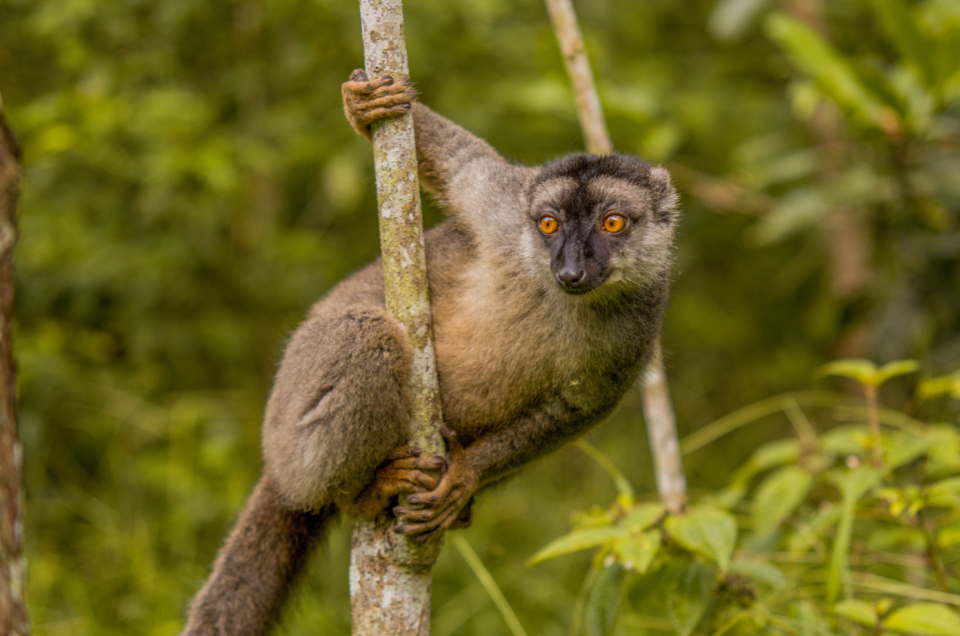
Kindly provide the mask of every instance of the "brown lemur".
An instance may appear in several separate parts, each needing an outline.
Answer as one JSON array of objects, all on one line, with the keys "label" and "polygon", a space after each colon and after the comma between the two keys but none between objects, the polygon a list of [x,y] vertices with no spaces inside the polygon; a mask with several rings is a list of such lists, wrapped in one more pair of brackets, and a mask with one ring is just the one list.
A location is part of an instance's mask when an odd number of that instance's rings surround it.
[{"label": "brown lemur", "polygon": [[[264,472],[217,559],[211,576],[193,603],[184,634],[242,636],[267,633],[314,543],[338,512],[371,519],[387,514],[401,519],[396,531],[424,540],[448,527],[468,523],[469,503],[474,492],[587,431],[609,414],[646,365],[659,335],[667,297],[677,198],[666,170],[627,156],[573,155],[535,168],[508,163],[487,143],[417,102],[410,83],[368,78],[356,70],[342,88],[346,115],[356,131],[370,139],[370,123],[412,111],[421,181],[451,217],[425,234],[436,355],[448,453],[446,458],[426,456],[410,446],[408,380],[412,355],[402,326],[385,311],[381,263],[375,262],[338,285],[313,307],[290,339],[267,404],[263,426]],[[404,507],[394,505],[398,493],[411,493]]]}]

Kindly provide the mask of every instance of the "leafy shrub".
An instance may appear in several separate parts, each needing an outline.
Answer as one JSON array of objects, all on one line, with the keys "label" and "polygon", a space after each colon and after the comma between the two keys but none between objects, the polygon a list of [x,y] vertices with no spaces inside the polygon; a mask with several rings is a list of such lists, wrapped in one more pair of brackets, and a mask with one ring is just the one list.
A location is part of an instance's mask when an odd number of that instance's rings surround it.
[{"label": "leafy shrub", "polygon": [[[759,446],[724,489],[702,495],[681,515],[668,515],[659,503],[637,502],[631,488],[618,478],[620,493],[612,507],[577,513],[573,532],[550,543],[532,558],[533,563],[588,548],[598,548],[581,597],[583,625],[589,635],[614,634],[617,624],[680,636],[759,634],[916,634],[944,636],[960,634],[960,615],[951,606],[960,605],[960,431],[955,425],[922,422],[900,412],[880,409],[876,392],[887,379],[916,370],[915,362],[897,362],[879,368],[864,360],[845,360],[823,367],[823,373],[855,379],[864,389],[866,406],[855,406],[838,393],[820,419],[827,421],[832,414],[843,423],[819,432],[797,400],[787,396],[781,401],[795,425],[795,436]],[[926,398],[958,394],[960,374],[921,381],[918,394]]]}]

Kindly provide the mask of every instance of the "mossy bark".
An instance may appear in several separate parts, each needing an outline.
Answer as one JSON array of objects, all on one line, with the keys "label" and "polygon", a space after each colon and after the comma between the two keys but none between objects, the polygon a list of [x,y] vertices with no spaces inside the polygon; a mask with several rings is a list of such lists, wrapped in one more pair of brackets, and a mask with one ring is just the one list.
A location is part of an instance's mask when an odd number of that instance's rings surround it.
[{"label": "mossy bark", "polygon": [[[437,429],[442,422],[433,342],[414,135],[412,117],[407,115],[374,124],[373,139],[387,310],[405,325],[414,351],[414,361],[411,382],[415,397],[412,426],[415,443],[426,453],[443,454],[444,446]],[[427,636],[430,626],[431,569],[439,553],[441,542],[437,539],[422,547],[391,532],[390,527],[380,528],[359,521],[354,530],[350,572],[350,584],[354,635],[374,636],[386,634]],[[367,76],[373,78],[388,75],[398,78],[408,75],[401,0],[361,0],[360,5]]]}]

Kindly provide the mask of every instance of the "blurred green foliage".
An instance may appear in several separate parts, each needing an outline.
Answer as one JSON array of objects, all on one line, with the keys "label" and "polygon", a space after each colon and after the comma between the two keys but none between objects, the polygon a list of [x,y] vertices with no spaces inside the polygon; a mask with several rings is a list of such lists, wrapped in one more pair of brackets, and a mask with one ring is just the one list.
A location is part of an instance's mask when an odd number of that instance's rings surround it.
[{"label": "blurred green foliage", "polygon": [[[915,361],[895,361],[878,368],[866,360],[841,360],[826,366],[823,372],[856,380],[866,398],[862,405],[841,394],[789,394],[779,397],[779,409],[792,423],[793,435],[759,446],[724,488],[702,493],[681,514],[668,514],[659,503],[638,501],[629,485],[619,485],[615,503],[606,510],[597,506],[574,516],[574,530],[544,546],[531,560],[531,564],[589,549],[596,549],[575,609],[571,635],[604,636],[632,633],[684,636],[742,636],[914,634],[952,636],[960,633],[960,522],[960,428],[951,424],[921,422],[901,412],[881,409],[876,392],[892,378],[916,372]],[[919,393],[929,399],[951,394],[944,377],[921,382]],[[753,416],[741,418],[737,426],[754,426],[765,414],[756,409]],[[941,416],[950,414],[942,400],[930,405]]]},{"label": "blurred green foliage", "polygon": [[[309,304],[339,279],[375,257],[378,247],[370,150],[342,119],[338,86],[362,60],[357,6],[330,0],[166,0],[0,0],[0,92],[25,149],[16,336],[28,504],[29,597],[37,634],[173,633],[259,471],[258,419],[284,339]],[[859,0],[796,2],[745,0],[643,1],[592,0],[577,5],[616,146],[670,167],[685,198],[665,349],[682,434],[686,434],[747,403],[808,384],[814,368],[836,357],[915,358],[935,376],[960,369],[960,44],[960,7],[955,0]],[[510,158],[537,163],[582,148],[571,95],[544,6],[537,0],[422,1],[405,6],[411,72],[424,101],[482,136]],[[549,561],[529,570],[523,562],[550,537],[565,533],[569,513],[614,493],[605,473],[580,452],[567,448],[481,500],[468,538],[532,634],[565,634],[589,557]],[[334,531],[286,621],[287,633],[348,633],[346,529]],[[460,555],[446,549],[435,574],[434,634],[504,634],[503,620]],[[630,395],[616,416],[590,438],[643,493],[654,490],[636,396]],[[776,437],[789,423],[779,414],[758,433],[739,431],[688,455],[688,477],[694,488],[724,483],[760,442]],[[907,400],[909,379],[890,382],[891,400]],[[441,218],[428,204],[427,222]]]}]

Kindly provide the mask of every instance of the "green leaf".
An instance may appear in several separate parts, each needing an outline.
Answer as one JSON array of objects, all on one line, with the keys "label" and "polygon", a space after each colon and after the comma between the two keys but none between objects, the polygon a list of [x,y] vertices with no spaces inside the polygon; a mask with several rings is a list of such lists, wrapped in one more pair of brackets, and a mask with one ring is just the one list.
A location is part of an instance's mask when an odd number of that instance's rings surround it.
[{"label": "green leaf", "polygon": [[891,436],[890,440],[885,440],[883,445],[884,457],[884,467],[888,472],[906,464],[923,455],[933,445],[933,441],[927,437],[919,437],[911,433],[899,433]]},{"label": "green leaf", "polygon": [[668,517],[665,524],[665,529],[676,542],[692,552],[700,554],[717,563],[721,571],[725,572],[728,568],[737,537],[737,528],[735,520],[732,515],[724,511],[708,509],[692,511],[682,515]]},{"label": "green leaf", "polygon": [[589,636],[608,636],[614,633],[621,601],[623,584],[626,572],[619,564],[601,569],[588,593],[584,609],[584,622]]},{"label": "green leaf", "polygon": [[885,630],[927,636],[957,636],[960,632],[960,616],[944,605],[936,603],[920,603],[897,609],[882,623]]},{"label": "green leaf", "polygon": [[762,561],[745,561],[739,560],[731,563],[730,571],[747,578],[754,583],[761,595],[768,595],[783,591],[789,586],[789,582],[781,570],[773,564]]},{"label": "green leaf", "polygon": [[834,603],[839,595],[841,583],[847,571],[847,560],[853,528],[855,508],[858,501],[866,492],[880,483],[883,475],[880,471],[870,467],[860,467],[860,468],[833,475],[834,480],[840,489],[843,496],[841,514],[830,556],[827,573],[826,590],[828,602]]},{"label": "green leaf", "polygon": [[765,5],[770,4],[770,0],[721,0],[715,3],[708,20],[708,28],[712,35],[721,40],[732,40],[739,37],[749,28]]},{"label": "green leaf", "polygon": [[883,27],[907,62],[914,67],[924,85],[931,90],[936,90],[938,77],[935,59],[935,44],[927,34],[922,23],[901,0],[873,0],[873,7]]},{"label": "green leaf", "polygon": [[527,563],[533,564],[559,556],[602,545],[629,537],[629,530],[621,527],[602,527],[574,531],[553,541],[530,558]]},{"label": "green leaf", "polygon": [[876,373],[874,380],[875,385],[879,387],[891,378],[916,372],[920,368],[918,362],[914,360],[901,360],[888,363],[879,368]]},{"label": "green leaf", "polygon": [[867,447],[869,436],[863,427],[852,425],[838,426],[821,436],[821,448],[825,451],[838,455],[857,455],[863,452]]},{"label": "green leaf", "polygon": [[788,465],[774,472],[763,481],[758,488],[752,506],[752,514],[755,532],[762,537],[771,532],[803,502],[813,482],[813,476],[805,470],[795,465]]},{"label": "green leaf", "polygon": [[614,544],[614,552],[626,569],[633,569],[642,574],[646,572],[658,551],[662,540],[662,536],[660,530],[652,530]]},{"label": "green leaf", "polygon": [[960,477],[952,477],[933,484],[927,489],[926,496],[926,500],[929,505],[947,507],[956,507],[960,501]]},{"label": "green leaf", "polygon": [[865,626],[873,628],[877,625],[879,619],[877,610],[872,604],[859,600],[847,600],[836,603],[835,610],[838,615]]},{"label": "green leaf", "polygon": [[660,599],[668,620],[678,636],[689,636],[694,630],[707,609],[715,580],[715,569],[708,564],[699,561],[687,560],[672,560],[666,564],[660,572],[659,581]]},{"label": "green leaf", "polygon": [[766,20],[767,33],[786,53],[795,65],[815,79],[818,83],[834,101],[852,113],[862,124],[872,126],[888,133],[899,130],[900,124],[896,113],[881,102],[879,98],[862,83],[856,73],[843,56],[818,34],[798,19],[783,13],[775,13]]},{"label": "green leaf", "polygon": [[639,532],[650,527],[664,516],[665,512],[663,505],[656,503],[647,503],[638,505],[631,510],[618,522],[618,526],[626,528],[632,532]]},{"label": "green leaf", "polygon": [[926,399],[943,395],[947,395],[960,400],[960,372],[956,372],[950,375],[922,379],[919,385],[919,394],[921,398]]},{"label": "green leaf", "polygon": [[863,359],[843,359],[822,366],[817,369],[817,375],[821,377],[833,375],[854,379],[862,385],[868,385],[875,384],[875,380],[877,368],[872,361]]},{"label": "green leaf", "polygon": [[798,439],[790,438],[767,443],[761,446],[755,451],[747,463],[738,470],[733,480],[735,486],[745,485],[755,474],[771,468],[796,461],[800,455],[800,445]]}]

